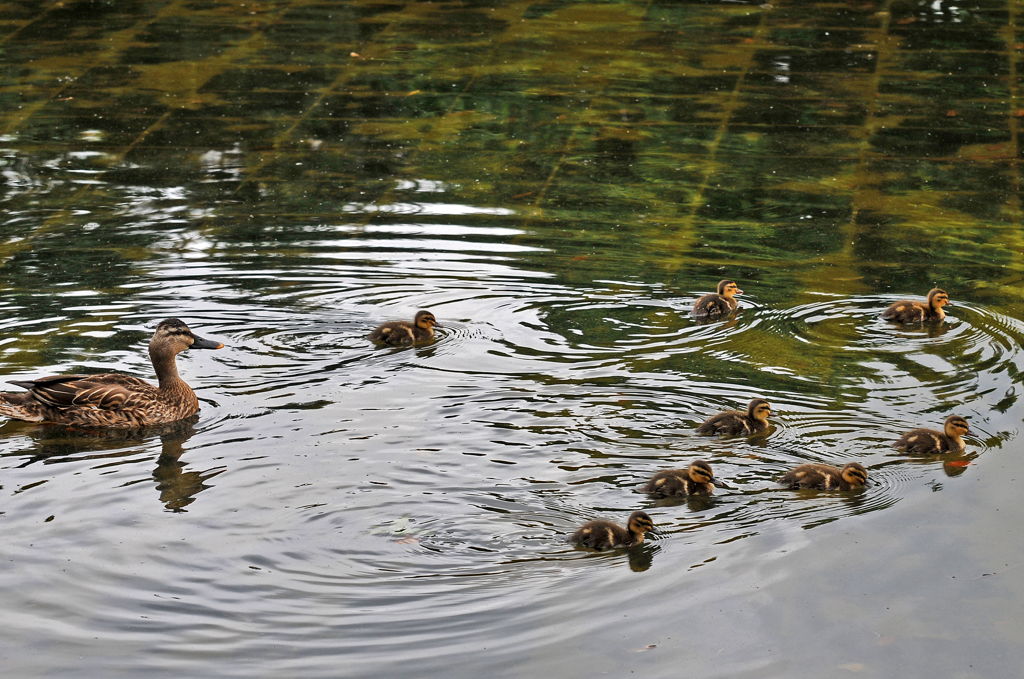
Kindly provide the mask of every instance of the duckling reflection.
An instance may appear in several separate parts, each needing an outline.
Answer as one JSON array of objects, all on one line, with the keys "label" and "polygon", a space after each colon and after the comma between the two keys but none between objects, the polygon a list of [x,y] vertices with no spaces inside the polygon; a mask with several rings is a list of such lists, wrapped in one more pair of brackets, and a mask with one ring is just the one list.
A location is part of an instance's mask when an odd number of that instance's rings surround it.
[{"label": "duckling reflection", "polygon": [[443,327],[438,325],[435,316],[429,311],[421,310],[416,313],[413,321],[393,321],[382,324],[367,336],[368,340],[393,346],[407,345],[434,339],[434,327]]},{"label": "duckling reflection", "polygon": [[660,546],[649,542],[645,542],[628,550],[627,554],[630,570],[634,572],[642,572],[648,570],[652,565],[654,556],[661,548]]},{"label": "duckling reflection", "polygon": [[[940,461],[943,473],[948,477],[957,477],[964,474],[973,461],[979,457],[979,453],[975,452],[966,453],[963,452],[959,453],[944,453]],[[910,457],[902,457],[902,463],[907,464],[927,466],[933,469],[937,458],[928,454],[928,456]]]},{"label": "duckling reflection", "polygon": [[923,322],[942,321],[946,315],[942,307],[946,305],[953,306],[946,292],[938,288],[934,288],[928,293],[926,302],[906,300],[899,301],[891,305],[882,313],[881,318],[904,324]]},{"label": "duckling reflection", "polygon": [[656,473],[643,487],[643,492],[664,497],[685,496],[712,495],[715,486],[725,487],[725,483],[715,478],[711,466],[703,460],[696,460],[690,464],[687,469],[679,469],[667,470]]},{"label": "duckling reflection", "polygon": [[769,427],[768,418],[772,414],[770,405],[765,399],[757,398],[750,401],[746,413],[739,411],[728,411],[717,414],[704,421],[697,429],[697,433],[703,435],[749,435],[766,431]]},{"label": "duckling reflection", "polygon": [[644,511],[638,511],[629,516],[626,529],[610,521],[602,520],[597,520],[586,523],[570,536],[567,541],[576,545],[600,551],[606,549],[611,549],[634,546],[644,542],[645,533],[661,534],[655,527],[652,520]]},{"label": "duckling reflection", "polygon": [[966,418],[952,414],[944,422],[943,431],[922,428],[916,429],[906,433],[892,445],[909,453],[938,454],[949,452],[963,452],[966,448],[961,436],[971,434]]},{"label": "duckling reflection", "polygon": [[717,292],[700,297],[694,304],[692,315],[698,317],[720,318],[734,312],[738,307],[738,302],[734,299],[735,295],[744,293],[733,280],[724,279],[718,283]]},{"label": "duckling reflection", "polygon": [[867,470],[858,463],[852,462],[845,465],[841,470],[833,466],[822,464],[805,464],[797,467],[780,478],[779,483],[789,488],[798,489],[839,490],[849,490],[863,486],[867,484]]}]

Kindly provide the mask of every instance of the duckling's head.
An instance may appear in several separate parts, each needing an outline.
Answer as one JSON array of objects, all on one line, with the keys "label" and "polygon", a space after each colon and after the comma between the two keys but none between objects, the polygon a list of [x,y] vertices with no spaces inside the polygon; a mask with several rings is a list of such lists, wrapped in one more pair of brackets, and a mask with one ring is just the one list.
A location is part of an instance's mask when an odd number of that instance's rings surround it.
[{"label": "duckling's head", "polygon": [[643,535],[647,532],[652,532],[658,535],[659,531],[655,527],[653,522],[649,515],[642,511],[636,511],[628,519],[627,527],[630,532],[641,537],[641,542]]},{"label": "duckling's head", "polygon": [[953,306],[951,303],[947,294],[943,289],[935,288],[928,293],[927,299],[929,306],[933,309],[937,310],[946,305]]},{"label": "duckling's head", "polygon": [[699,483],[710,483],[718,487],[724,487],[725,483],[714,477],[711,466],[706,462],[702,460],[697,460],[692,462],[688,469],[689,475],[692,480]]},{"label": "duckling's head", "polygon": [[743,294],[742,290],[738,288],[737,284],[731,280],[726,279],[719,282],[717,291],[719,295],[727,298],[731,298],[737,294]]},{"label": "duckling's head", "polygon": [[431,312],[424,310],[419,310],[415,316],[414,321],[414,325],[419,328],[426,330],[432,330],[433,327],[438,325],[435,317]]},{"label": "duckling's head", "polygon": [[866,484],[867,480],[867,470],[859,463],[852,462],[845,465],[840,472],[842,479],[852,486],[861,486]]},{"label": "duckling's head", "polygon": [[951,415],[945,420],[944,427],[944,433],[948,436],[954,438],[959,438],[964,435],[970,435],[969,426],[965,418],[955,415]]},{"label": "duckling's head", "polygon": [[768,417],[772,414],[770,405],[766,400],[759,398],[754,398],[749,404],[747,414],[752,419],[760,421],[767,421]]},{"label": "duckling's head", "polygon": [[182,320],[175,318],[162,320],[158,325],[150,343],[150,353],[170,350],[174,355],[191,348],[200,349],[219,349],[223,347],[222,343],[202,338],[194,334]]}]

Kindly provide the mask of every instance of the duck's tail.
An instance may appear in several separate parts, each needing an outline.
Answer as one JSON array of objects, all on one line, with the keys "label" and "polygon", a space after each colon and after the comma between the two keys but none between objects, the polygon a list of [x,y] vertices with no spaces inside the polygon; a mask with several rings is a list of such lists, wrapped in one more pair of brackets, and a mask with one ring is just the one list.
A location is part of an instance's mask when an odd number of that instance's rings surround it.
[{"label": "duck's tail", "polygon": [[40,422],[46,420],[41,407],[28,393],[16,393],[0,392],[0,417],[31,422]]}]

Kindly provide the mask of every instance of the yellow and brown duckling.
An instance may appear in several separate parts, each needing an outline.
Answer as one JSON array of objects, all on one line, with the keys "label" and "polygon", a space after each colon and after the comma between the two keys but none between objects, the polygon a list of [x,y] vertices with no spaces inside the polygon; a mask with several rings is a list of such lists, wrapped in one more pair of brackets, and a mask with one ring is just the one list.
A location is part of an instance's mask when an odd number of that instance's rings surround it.
[{"label": "yellow and brown duckling", "polygon": [[629,547],[642,543],[646,532],[661,533],[655,527],[651,518],[644,511],[637,511],[630,516],[625,529],[612,522],[603,520],[592,521],[585,524],[569,537],[567,541],[571,543],[598,550]]},{"label": "yellow and brown duckling", "polygon": [[157,375],[159,387],[138,378],[116,373],[88,375],[59,375],[9,383],[29,390],[22,393],[0,392],[0,416],[31,422],[47,422],[85,427],[123,428],[139,428],[164,424],[190,417],[199,410],[199,402],[194,392],[178,375],[175,358],[177,354],[188,349],[218,349],[224,347],[222,343],[198,337],[179,319],[171,318],[160,322],[149,344],[149,354]]},{"label": "yellow and brown duckling", "polygon": [[945,318],[945,313],[942,307],[947,305],[953,307],[947,294],[943,289],[935,288],[928,293],[926,302],[913,301],[907,300],[897,302],[888,307],[882,314],[881,318],[905,324],[920,322],[941,321]]},{"label": "yellow and brown duckling", "polygon": [[728,411],[714,415],[703,422],[697,429],[698,434],[707,435],[721,434],[726,435],[748,435],[766,431],[769,425],[767,419],[772,414],[770,405],[765,399],[757,398],[750,401],[746,413],[739,411]]},{"label": "yellow and brown duckling", "polygon": [[950,415],[944,422],[943,431],[921,428],[906,433],[892,445],[897,448],[914,453],[939,454],[949,452],[963,452],[966,448],[961,436],[971,434],[968,423],[965,418],[955,415]]},{"label": "yellow and brown duckling", "polygon": [[659,472],[652,477],[643,488],[643,492],[665,496],[684,496],[707,495],[712,494],[715,486],[722,487],[726,486],[723,482],[714,477],[711,467],[708,463],[702,460],[696,460],[690,464],[687,469],[676,469]]},{"label": "yellow and brown duckling", "polygon": [[852,462],[847,464],[840,469],[833,466],[822,464],[807,464],[801,465],[785,474],[778,482],[787,487],[797,489],[839,490],[849,490],[866,485],[867,481],[867,470],[858,463]]},{"label": "yellow and brown duckling", "polygon": [[743,293],[734,281],[726,279],[719,282],[717,292],[700,297],[694,304],[692,315],[697,316],[715,317],[727,315],[737,309],[738,303],[733,296]]},{"label": "yellow and brown duckling", "polygon": [[367,336],[373,342],[381,342],[393,346],[409,344],[432,339],[434,335],[434,327],[440,327],[431,311],[421,310],[416,313],[413,322],[403,321],[393,321],[382,324]]}]

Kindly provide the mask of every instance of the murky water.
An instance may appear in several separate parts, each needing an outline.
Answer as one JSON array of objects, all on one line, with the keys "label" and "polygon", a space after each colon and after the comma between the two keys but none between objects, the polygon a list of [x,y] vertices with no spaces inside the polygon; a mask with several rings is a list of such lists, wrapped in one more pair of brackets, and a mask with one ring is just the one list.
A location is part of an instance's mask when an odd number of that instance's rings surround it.
[{"label": "murky water", "polygon": [[[8,422],[0,427],[0,601],[5,612],[0,665],[18,676],[623,676],[1024,676],[1020,484],[1021,273],[1017,60],[1022,46],[1015,3],[618,3],[26,2],[0,6],[0,194],[3,200],[0,371],[6,379],[63,372],[118,370],[152,379],[145,346],[158,320],[177,315],[225,349],[182,354],[178,368],[203,401],[199,417],[157,431],[105,433]],[[570,548],[564,537],[589,518],[624,519],[643,508],[666,533],[634,549],[597,553]],[[636,491],[652,473],[705,458],[728,486],[710,498],[655,500]],[[780,490],[776,478],[807,461],[868,466],[872,485],[847,493]],[[936,427],[952,412],[968,416],[973,434],[963,455],[905,456],[890,445],[907,428]],[[778,413],[767,437],[698,438],[697,422],[763,395]],[[940,284],[956,304],[942,326],[896,327],[877,318],[884,306]],[[403,349],[373,347],[364,336],[383,320],[405,319],[428,307],[444,326],[434,343]],[[707,324],[688,316],[694,299],[728,275],[746,290],[735,318]]]}]

